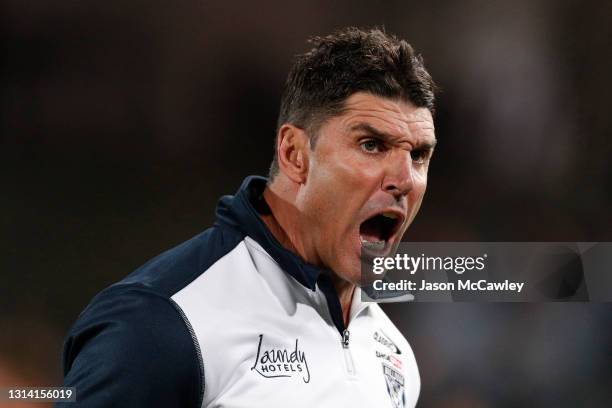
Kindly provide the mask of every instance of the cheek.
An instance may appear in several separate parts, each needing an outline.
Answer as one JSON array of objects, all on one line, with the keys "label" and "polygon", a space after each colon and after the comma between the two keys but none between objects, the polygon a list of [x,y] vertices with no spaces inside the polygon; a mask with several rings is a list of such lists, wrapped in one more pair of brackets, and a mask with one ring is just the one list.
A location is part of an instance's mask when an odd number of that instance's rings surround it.
[{"label": "cheek", "polygon": [[317,184],[324,185],[330,190],[338,196],[342,195],[342,201],[355,199],[359,200],[360,193],[370,191],[369,186],[375,184],[375,180],[380,178],[381,169],[380,166],[372,166],[359,160],[359,157],[354,154],[343,152],[333,152],[336,154],[325,155],[321,160],[316,162],[311,175],[310,175]]},{"label": "cheek", "polygon": [[414,182],[414,186],[408,195],[408,200],[409,210],[407,227],[409,225],[417,214],[420,208],[426,190],[427,184],[427,179],[426,175],[422,178],[415,178]]},{"label": "cheek", "polygon": [[317,167],[312,169],[307,182],[307,190],[304,195],[309,201],[308,206],[309,217],[314,225],[318,225],[320,231],[324,231],[326,237],[331,239],[342,237],[343,241],[349,241],[346,235],[354,226],[367,199],[371,194],[373,184],[371,175],[354,165],[348,160],[331,159],[321,163],[316,163]]},{"label": "cheek", "polygon": [[359,202],[363,202],[363,196],[368,196],[374,192],[380,184],[382,177],[383,169],[380,163],[373,163],[371,159],[365,159],[355,152],[345,153],[338,152],[329,158],[321,168],[320,175],[335,186],[336,189],[348,192],[344,200],[355,200]]},{"label": "cheek", "polygon": [[347,222],[354,207],[358,207],[358,201],[353,192],[355,188],[346,178],[340,177],[336,174],[331,174],[328,176],[319,178],[310,193],[313,201],[311,206],[312,214],[312,222],[319,224],[323,230],[330,232],[342,228]]}]

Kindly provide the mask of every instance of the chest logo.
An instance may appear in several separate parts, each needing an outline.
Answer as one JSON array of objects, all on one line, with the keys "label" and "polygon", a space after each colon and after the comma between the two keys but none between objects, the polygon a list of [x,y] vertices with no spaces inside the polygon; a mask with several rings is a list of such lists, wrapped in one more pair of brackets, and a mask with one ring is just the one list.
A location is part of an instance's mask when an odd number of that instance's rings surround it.
[{"label": "chest logo", "polygon": [[392,405],[395,408],[405,408],[404,380],[404,376],[400,372],[384,363],[382,365],[383,369],[383,373],[386,381],[387,389],[391,399]]},{"label": "chest logo", "polygon": [[264,336],[260,333],[257,349],[257,354],[253,365],[251,369],[266,378],[296,377],[301,378],[306,383],[310,382],[310,374],[306,357],[305,352],[299,349],[299,342],[296,338],[294,347],[292,349],[267,347],[264,342]]},{"label": "chest logo", "polygon": [[390,363],[396,368],[400,370],[401,370],[403,365],[401,360],[395,356],[376,350],[376,357],[389,362]]},{"label": "chest logo", "polygon": [[399,355],[402,354],[400,349],[396,346],[394,342],[389,339],[386,335],[381,332],[375,330],[374,335],[374,340],[381,344],[390,350],[391,352]]}]

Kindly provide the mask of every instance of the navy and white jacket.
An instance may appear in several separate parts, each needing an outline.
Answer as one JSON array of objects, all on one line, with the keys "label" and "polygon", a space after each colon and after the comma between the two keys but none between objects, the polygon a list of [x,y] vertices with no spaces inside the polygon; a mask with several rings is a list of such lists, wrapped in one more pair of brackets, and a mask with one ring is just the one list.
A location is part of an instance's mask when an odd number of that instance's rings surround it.
[{"label": "navy and white jacket", "polygon": [[279,244],[258,215],[270,211],[262,197],[266,178],[248,177],[236,195],[223,197],[217,207],[217,220],[212,228],[153,259],[122,280],[99,293],[81,314],[66,338],[64,354],[65,386],[76,387],[77,403],[66,403],[66,407],[323,407],[414,407],[418,397],[420,382],[414,355],[406,340],[376,304],[363,302],[358,290],[354,296],[348,328],[344,325],[339,300],[327,272],[308,264]]}]

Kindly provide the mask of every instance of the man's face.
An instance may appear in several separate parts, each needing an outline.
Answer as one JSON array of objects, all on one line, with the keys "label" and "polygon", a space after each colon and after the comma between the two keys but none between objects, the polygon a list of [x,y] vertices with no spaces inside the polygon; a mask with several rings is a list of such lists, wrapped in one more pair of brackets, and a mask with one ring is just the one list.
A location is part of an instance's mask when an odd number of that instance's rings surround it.
[{"label": "man's face", "polygon": [[344,114],[329,119],[321,126],[315,148],[310,153],[307,177],[298,194],[298,204],[308,223],[307,239],[318,263],[330,268],[341,278],[355,284],[359,284],[361,271],[360,256],[362,249],[368,257],[390,255],[396,250],[401,238],[419,210],[426,189],[428,165],[435,143],[434,125],[430,111],[402,101],[383,98],[360,92],[347,99]]}]

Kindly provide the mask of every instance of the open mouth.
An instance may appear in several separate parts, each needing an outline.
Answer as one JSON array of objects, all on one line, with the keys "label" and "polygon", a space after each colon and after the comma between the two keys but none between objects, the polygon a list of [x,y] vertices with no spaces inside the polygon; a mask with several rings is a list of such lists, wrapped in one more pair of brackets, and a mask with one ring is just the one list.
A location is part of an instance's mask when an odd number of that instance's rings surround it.
[{"label": "open mouth", "polygon": [[365,220],[360,226],[360,239],[362,247],[372,252],[381,252],[385,250],[390,239],[393,237],[400,227],[403,219],[398,213],[386,211],[377,214]]}]

